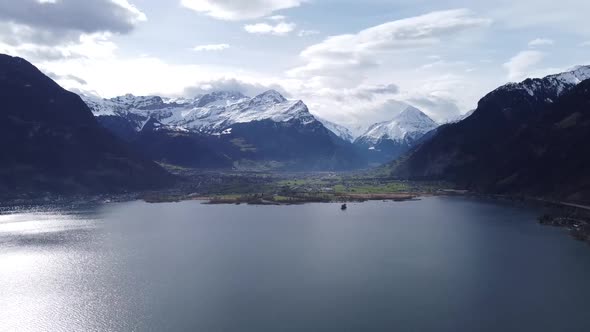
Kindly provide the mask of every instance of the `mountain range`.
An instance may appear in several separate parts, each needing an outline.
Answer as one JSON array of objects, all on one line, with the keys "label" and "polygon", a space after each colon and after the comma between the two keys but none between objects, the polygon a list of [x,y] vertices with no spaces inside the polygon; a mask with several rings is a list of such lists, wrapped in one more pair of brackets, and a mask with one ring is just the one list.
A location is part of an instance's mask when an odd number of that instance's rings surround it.
[{"label": "mountain range", "polygon": [[[157,96],[139,96],[127,95],[106,100],[82,96],[99,121],[107,128],[155,160],[188,166],[209,168],[238,167],[242,164],[272,164],[279,169],[336,170],[358,169],[370,164],[377,165],[393,160],[409,150],[427,133],[439,126],[433,120],[416,108],[409,106],[391,121],[375,124],[363,135],[355,139],[350,129],[313,115],[301,100],[288,100],[277,91],[271,90],[251,98],[237,92],[219,91],[192,98],[164,98]],[[153,119],[158,122],[158,128],[146,127],[145,123]]]},{"label": "mountain range", "polygon": [[185,166],[204,168],[218,168],[296,170],[346,170],[362,168],[367,164],[357,151],[344,129],[327,121],[321,122],[310,113],[307,106],[300,100],[289,100],[273,89],[251,98],[238,92],[218,91],[192,98],[175,99],[156,96],[139,96],[127,95],[111,99],[99,99],[87,96],[82,97],[101,124],[145,155],[157,161]]},{"label": "mountain range", "polygon": [[590,152],[585,143],[590,139],[590,66],[576,68],[568,72],[501,86],[481,99],[476,109],[458,120],[440,126],[420,110],[409,106],[391,120],[373,125],[362,135],[356,138],[347,128],[314,116],[302,100],[289,100],[276,91],[270,90],[253,97],[230,91],[217,91],[191,98],[172,98],[127,95],[110,99],[80,96],[65,90],[24,59],[0,55],[0,96],[4,102],[0,114],[0,137],[4,144],[0,162],[0,195],[36,192],[78,193],[119,192],[163,188],[178,180],[159,165],[166,164],[205,169],[336,171],[359,169],[386,162],[392,177],[399,179],[448,181],[460,187],[487,193],[518,194],[590,202]]},{"label": "mountain range", "polygon": [[590,135],[590,67],[586,66],[563,73],[539,79],[528,79],[519,83],[509,83],[493,91],[481,99],[472,115],[462,121],[440,127],[434,136],[391,165],[393,176],[406,179],[446,180],[472,190],[494,193],[513,193],[573,200],[590,200],[590,194],[590,153],[586,143]]}]

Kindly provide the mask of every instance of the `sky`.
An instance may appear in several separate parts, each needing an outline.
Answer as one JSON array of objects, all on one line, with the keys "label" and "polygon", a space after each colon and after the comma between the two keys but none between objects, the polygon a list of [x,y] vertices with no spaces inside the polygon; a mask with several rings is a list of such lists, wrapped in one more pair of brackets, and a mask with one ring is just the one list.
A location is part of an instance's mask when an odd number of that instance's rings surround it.
[{"label": "sky", "polygon": [[390,120],[409,104],[417,107],[436,120],[442,122],[454,119],[475,108],[479,99],[497,87],[508,82],[565,71],[577,65],[590,64],[590,26],[587,22],[590,11],[590,1],[584,0],[469,0],[218,0],[0,0],[0,52],[25,58],[70,91],[109,98],[124,94],[190,97],[216,90],[236,90],[251,96],[274,88],[289,98],[303,100],[315,115],[346,126],[357,132],[373,123]]}]

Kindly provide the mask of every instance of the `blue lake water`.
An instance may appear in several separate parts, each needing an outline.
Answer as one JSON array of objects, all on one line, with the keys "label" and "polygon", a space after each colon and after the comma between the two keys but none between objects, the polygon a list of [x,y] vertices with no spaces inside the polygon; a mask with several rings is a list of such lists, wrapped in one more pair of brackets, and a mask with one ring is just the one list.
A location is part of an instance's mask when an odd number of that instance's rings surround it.
[{"label": "blue lake water", "polygon": [[139,202],[112,204],[81,210],[48,209],[0,215],[0,331],[383,331],[588,331],[590,327],[590,247],[569,237],[565,230],[537,225],[538,210],[490,201],[435,197],[409,202],[374,202],[350,205],[346,212],[336,204],[267,207],[260,206],[204,205],[197,202],[150,204]]}]

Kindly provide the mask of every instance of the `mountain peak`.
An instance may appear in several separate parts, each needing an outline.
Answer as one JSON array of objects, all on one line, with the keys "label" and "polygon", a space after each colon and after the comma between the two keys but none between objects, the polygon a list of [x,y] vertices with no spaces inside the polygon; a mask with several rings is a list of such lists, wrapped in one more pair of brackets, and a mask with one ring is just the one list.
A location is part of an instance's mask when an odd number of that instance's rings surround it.
[{"label": "mountain peak", "polygon": [[412,106],[408,106],[406,109],[396,116],[393,120],[379,123],[372,125],[359,139],[363,141],[369,142],[374,144],[383,139],[387,139],[395,141],[400,141],[413,140],[438,127],[437,123],[418,109]]},{"label": "mountain peak", "polygon": [[257,104],[260,103],[264,104],[273,103],[283,103],[287,101],[288,100],[277,91],[273,89],[271,89],[260,94],[252,99],[252,102]]},{"label": "mountain peak", "polygon": [[414,121],[418,120],[421,121],[429,121],[427,120],[434,121],[424,113],[417,108],[410,106],[406,107],[401,113],[394,118],[394,120],[401,121]]}]

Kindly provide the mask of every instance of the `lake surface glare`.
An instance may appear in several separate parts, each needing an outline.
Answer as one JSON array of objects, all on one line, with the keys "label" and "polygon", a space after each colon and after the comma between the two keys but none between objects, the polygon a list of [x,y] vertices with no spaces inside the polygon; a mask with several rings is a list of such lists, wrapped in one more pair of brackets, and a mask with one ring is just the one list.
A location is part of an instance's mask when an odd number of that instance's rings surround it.
[{"label": "lake surface glare", "polygon": [[539,210],[491,201],[460,198],[431,197],[409,202],[376,202],[349,204],[347,211],[340,211],[340,204],[313,204],[294,206],[205,205],[198,202],[151,204],[140,202],[109,204],[89,209],[24,211],[0,215],[0,331],[306,331],[590,331],[590,247],[569,237],[566,230],[538,225]]}]

